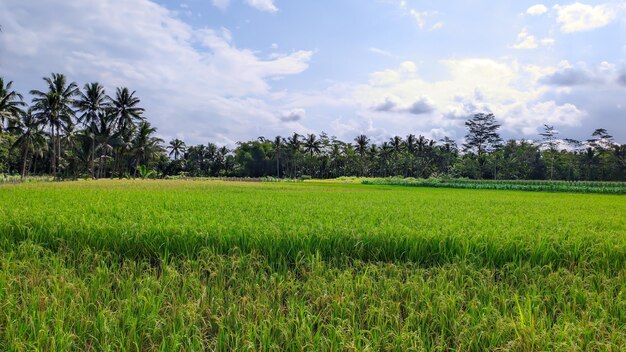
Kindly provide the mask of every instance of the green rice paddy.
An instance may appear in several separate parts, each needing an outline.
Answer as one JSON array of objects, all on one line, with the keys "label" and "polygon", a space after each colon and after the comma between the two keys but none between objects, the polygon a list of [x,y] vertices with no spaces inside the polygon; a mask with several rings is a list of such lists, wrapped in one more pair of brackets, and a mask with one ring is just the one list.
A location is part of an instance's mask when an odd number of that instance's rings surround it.
[{"label": "green rice paddy", "polygon": [[600,350],[618,351],[626,349],[626,197],[618,195],[423,188],[374,185],[318,183],[250,183],[180,180],[158,181],[118,180],[0,185],[0,350],[126,350],[130,351],[211,350]]}]

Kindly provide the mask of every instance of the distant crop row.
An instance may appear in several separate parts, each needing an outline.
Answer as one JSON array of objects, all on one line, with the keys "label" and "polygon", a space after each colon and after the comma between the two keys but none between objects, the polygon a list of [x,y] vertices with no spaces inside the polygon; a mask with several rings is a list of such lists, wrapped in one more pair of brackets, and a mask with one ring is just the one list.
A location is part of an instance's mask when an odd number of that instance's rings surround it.
[{"label": "distant crop row", "polygon": [[367,185],[391,185],[417,187],[450,188],[469,189],[483,189],[506,190],[560,192],[583,193],[616,194],[626,194],[626,182],[611,182],[577,181],[511,180],[480,180],[458,179],[430,179],[400,178],[377,178],[373,179],[366,179],[361,182]]}]

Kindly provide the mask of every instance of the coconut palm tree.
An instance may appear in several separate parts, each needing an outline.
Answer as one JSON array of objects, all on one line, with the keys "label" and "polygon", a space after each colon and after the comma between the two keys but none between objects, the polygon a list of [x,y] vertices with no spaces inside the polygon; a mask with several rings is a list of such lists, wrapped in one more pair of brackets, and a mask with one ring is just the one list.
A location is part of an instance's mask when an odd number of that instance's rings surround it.
[{"label": "coconut palm tree", "polygon": [[109,158],[114,149],[124,143],[119,133],[115,131],[115,117],[111,114],[105,114],[100,115],[97,121],[91,123],[88,129],[90,134],[94,136],[96,144],[95,145],[95,150],[98,155],[98,169],[96,174],[95,172],[95,177],[98,178],[105,175],[104,164],[105,159]]},{"label": "coconut palm tree", "polygon": [[23,109],[26,105],[23,101],[23,96],[15,91],[11,89],[14,82],[10,81],[5,85],[4,79],[0,76],[0,132],[2,132],[4,127],[5,122],[13,123],[17,122],[24,112]]},{"label": "coconut palm tree", "polygon": [[141,100],[135,96],[135,91],[130,91],[127,87],[116,88],[115,98],[109,97],[111,104],[110,112],[114,117],[114,124],[119,136],[123,142],[115,148],[114,152],[115,160],[114,171],[121,176],[124,172],[124,167],[131,166],[127,164],[123,165],[132,148],[132,141],[136,128],[136,124],[144,120],[143,115],[144,109],[138,106]]},{"label": "coconut palm tree", "polygon": [[366,135],[362,134],[361,134],[354,139],[355,143],[355,150],[359,153],[360,157],[360,176],[364,176],[365,172],[365,157],[367,152],[367,148],[369,144],[370,140]]},{"label": "coconut palm tree", "polygon": [[169,156],[172,157],[173,154],[174,160],[178,160],[179,156],[184,154],[186,147],[185,143],[181,140],[177,138],[170,141],[169,144],[166,149],[170,150]]},{"label": "coconut palm tree", "polygon": [[[90,126],[93,123],[98,123],[98,118],[104,114],[106,110],[111,108],[111,100],[106,94],[104,87],[96,82],[85,84],[83,91],[79,91],[75,106],[82,114],[78,117],[78,121],[86,127]],[[89,169],[92,178],[95,178],[95,154],[96,150],[95,141],[95,135],[92,133],[88,133],[92,143],[91,148],[91,159],[89,162]]]},{"label": "coconut palm tree", "polygon": [[163,143],[163,139],[154,136],[157,130],[156,128],[152,127],[150,123],[146,121],[141,121],[138,125],[132,142],[131,151],[135,160],[135,175],[136,173],[136,167],[140,165],[145,165],[157,155],[163,151],[161,144]]},{"label": "coconut palm tree", "polygon": [[28,113],[22,114],[20,119],[16,124],[15,128],[18,132],[19,137],[14,142],[13,147],[22,149],[22,163],[21,178],[25,177],[28,171],[28,165],[31,159],[31,156],[43,156],[43,152],[47,146],[46,136],[41,121],[33,116],[32,112],[29,111]]},{"label": "coconut palm tree", "polygon": [[312,156],[321,152],[321,144],[320,140],[318,140],[316,135],[314,134],[308,134],[303,144],[305,152]]},{"label": "coconut palm tree", "polygon": [[119,131],[127,131],[133,126],[135,122],[139,122],[144,119],[142,116],[144,109],[138,106],[141,100],[135,96],[135,91],[131,92],[125,87],[121,88],[117,88],[116,91],[115,98],[109,97],[111,104],[111,111],[115,117],[115,122]]},{"label": "coconut palm tree", "polygon": [[308,134],[304,141],[304,151],[309,154],[309,174],[313,175],[314,169],[315,160],[313,156],[321,153],[322,147],[321,140],[317,138],[316,134]]},{"label": "coconut palm tree", "polygon": [[276,160],[276,163],[277,177],[280,177],[280,159],[282,155],[283,149],[285,143],[284,139],[280,136],[276,136],[273,141],[272,144],[274,151],[274,156]]},{"label": "coconut palm tree", "polygon": [[52,73],[50,77],[44,77],[43,79],[49,87],[47,92],[37,90],[33,90],[29,93],[34,96],[33,101],[33,111],[37,113],[34,115],[50,127],[50,132],[52,149],[51,168],[51,173],[56,175],[61,153],[61,127],[70,125],[75,112],[72,108],[74,104],[74,97],[78,92],[78,88],[75,82],[67,83],[66,77],[62,74]]},{"label": "coconut palm tree", "polygon": [[301,135],[294,132],[292,136],[286,138],[287,145],[290,151],[291,162],[292,166],[292,178],[297,172],[297,163],[298,155],[301,149],[302,143],[300,139]]}]

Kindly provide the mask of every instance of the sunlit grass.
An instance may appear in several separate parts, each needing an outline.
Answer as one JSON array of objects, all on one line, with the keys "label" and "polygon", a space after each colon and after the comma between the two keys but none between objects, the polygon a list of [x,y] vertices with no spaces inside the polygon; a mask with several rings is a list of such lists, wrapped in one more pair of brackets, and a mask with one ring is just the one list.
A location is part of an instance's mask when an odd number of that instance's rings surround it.
[{"label": "sunlit grass", "polygon": [[239,183],[212,181],[152,181],[125,180],[26,184],[0,187],[0,350],[165,350],[238,349],[261,350],[412,350],[474,350],[497,349],[530,350],[622,350],[626,342],[626,198],[620,196],[366,186],[356,184],[266,183]]}]

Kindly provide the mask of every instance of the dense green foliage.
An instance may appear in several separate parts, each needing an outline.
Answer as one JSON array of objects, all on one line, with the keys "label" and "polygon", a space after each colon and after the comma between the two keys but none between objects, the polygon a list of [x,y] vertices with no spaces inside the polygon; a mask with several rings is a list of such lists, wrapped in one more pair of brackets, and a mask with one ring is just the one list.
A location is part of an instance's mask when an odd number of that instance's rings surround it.
[{"label": "dense green foliage", "polygon": [[559,192],[616,194],[626,194],[626,182],[575,181],[511,180],[481,180],[459,179],[429,179],[423,180],[411,178],[377,178],[361,180],[363,184],[376,185],[392,185],[416,187],[450,188],[507,190]]},{"label": "dense green foliage", "polygon": [[72,179],[80,178],[137,177],[141,169],[155,177],[173,176],[218,177],[225,176],[294,178],[298,177],[333,178],[344,176],[377,177],[397,176],[423,178],[440,177],[507,180],[532,179],[626,181],[626,145],[617,143],[605,129],[596,129],[586,141],[560,139],[554,127],[545,124],[541,141],[511,140],[503,143],[498,131],[500,127],[494,115],[477,112],[464,124],[469,129],[461,150],[451,138],[436,140],[410,133],[405,137],[395,136],[386,141],[373,141],[364,134],[347,143],[325,133],[266,138],[238,142],[234,149],[212,143],[187,146],[183,140],[173,139],[164,147],[164,141],[156,136],[157,131],[148,121],[138,95],[124,87],[117,88],[114,95],[109,96],[98,82],[86,84],[81,89],[63,75],[54,73],[44,79],[46,90],[31,90],[32,103],[27,107],[22,95],[11,89],[11,83],[0,78],[0,173],[27,175],[32,174],[45,174]]},{"label": "dense green foliage", "polygon": [[231,183],[215,181],[100,181],[0,185],[0,349],[31,350],[105,350],[247,349],[252,350],[382,350],[489,350],[624,350],[626,340],[626,197],[610,195],[418,188],[317,183]]}]

